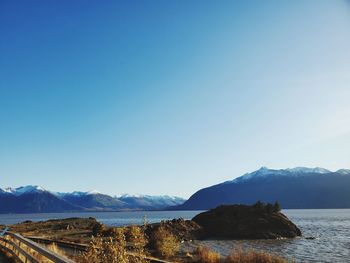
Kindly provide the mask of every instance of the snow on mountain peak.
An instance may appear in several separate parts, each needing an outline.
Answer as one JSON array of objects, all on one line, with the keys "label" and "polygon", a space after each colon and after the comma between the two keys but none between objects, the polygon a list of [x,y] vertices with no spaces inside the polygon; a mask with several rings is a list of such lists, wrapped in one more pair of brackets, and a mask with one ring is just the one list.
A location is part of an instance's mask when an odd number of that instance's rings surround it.
[{"label": "snow on mountain peak", "polygon": [[294,167],[296,168],[291,168],[285,169],[288,171],[294,173],[318,173],[322,174],[326,173],[330,173],[331,171],[328,170],[320,167],[313,168],[301,167]]},{"label": "snow on mountain peak", "polygon": [[350,170],[348,169],[339,169],[341,170],[337,170],[336,172],[344,175],[349,174],[350,174]]},{"label": "snow on mountain peak", "polygon": [[81,191],[65,192],[51,192],[57,196],[62,197],[70,195],[77,196],[84,196],[89,195],[102,194],[98,191],[96,190],[93,190],[85,192]]},{"label": "snow on mountain peak", "polygon": [[120,199],[133,198],[142,198],[150,200],[178,200],[183,198],[181,198],[176,196],[162,195],[153,195],[135,194],[121,194],[119,195],[115,195],[115,197]]},{"label": "snow on mountain peak", "polygon": [[100,194],[102,193],[96,190],[92,190],[85,193],[88,195],[93,195]]},{"label": "snow on mountain peak", "polygon": [[[315,168],[299,167],[284,169],[270,169],[266,167],[261,167],[260,169],[250,173],[247,173],[231,181],[227,181],[226,183],[233,183],[244,182],[253,178],[264,178],[270,176],[278,175],[279,176],[288,176],[292,175],[297,176],[301,174],[323,174],[330,173],[332,172],[328,170],[323,168],[317,167]],[[342,172],[345,173],[347,172]]]},{"label": "snow on mountain peak", "polygon": [[32,185],[26,185],[28,186],[23,186],[16,188],[10,188],[10,187],[3,189],[2,190],[7,193],[13,194],[18,196],[23,194],[39,192],[45,192],[46,190],[40,186]]}]

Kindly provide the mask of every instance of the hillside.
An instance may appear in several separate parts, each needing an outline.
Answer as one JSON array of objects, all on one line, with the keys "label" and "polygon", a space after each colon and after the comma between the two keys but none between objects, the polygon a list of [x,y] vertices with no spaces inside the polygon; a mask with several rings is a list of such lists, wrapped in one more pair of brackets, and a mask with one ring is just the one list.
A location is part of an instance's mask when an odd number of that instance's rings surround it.
[{"label": "hillside", "polygon": [[176,207],[173,209],[186,210],[203,210],[210,209],[223,204],[253,204],[259,200],[272,203],[276,201],[280,202],[282,208],[298,209],[325,208],[350,208],[350,170],[343,169],[334,172],[321,168],[305,168],[301,167],[290,169],[273,170],[264,167],[254,172],[249,173],[230,181],[224,182],[198,191],[194,194],[182,205]]},{"label": "hillside", "polygon": [[12,188],[8,188],[0,189],[0,213],[32,213],[55,212],[69,212],[73,211],[77,212],[84,211],[114,211],[137,210],[159,210],[170,206],[182,204],[185,200],[179,197],[161,196],[140,196],[124,195],[119,197],[115,196],[114,197],[94,191],[84,192],[60,193],[49,191],[39,186],[33,186],[29,185],[24,187]]}]

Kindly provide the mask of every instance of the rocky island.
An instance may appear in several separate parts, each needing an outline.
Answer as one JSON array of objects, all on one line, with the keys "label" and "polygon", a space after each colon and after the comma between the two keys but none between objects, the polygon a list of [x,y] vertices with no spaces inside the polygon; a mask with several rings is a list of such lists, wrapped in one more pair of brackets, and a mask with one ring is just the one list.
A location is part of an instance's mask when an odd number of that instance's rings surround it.
[{"label": "rocky island", "polygon": [[[278,204],[273,205],[258,202],[252,206],[244,205],[223,205],[199,214],[191,220],[175,219],[152,224],[148,224],[143,227],[147,236],[150,236],[161,227],[165,229],[182,241],[192,240],[215,239],[264,239],[293,238],[301,235],[301,230],[280,211]],[[113,236],[114,230],[121,227],[109,227],[100,223],[93,218],[68,218],[66,219],[51,220],[40,222],[34,222],[28,221],[10,226],[13,231],[29,236],[40,236],[48,238],[81,243],[88,243],[91,236],[101,235],[102,236]]]},{"label": "rocky island", "polygon": [[237,239],[265,239],[288,238],[293,238],[301,235],[300,229],[283,214],[280,211],[278,203],[274,205],[257,202],[256,204],[251,206],[245,205],[223,205],[200,214],[191,219],[202,228],[202,238]]}]

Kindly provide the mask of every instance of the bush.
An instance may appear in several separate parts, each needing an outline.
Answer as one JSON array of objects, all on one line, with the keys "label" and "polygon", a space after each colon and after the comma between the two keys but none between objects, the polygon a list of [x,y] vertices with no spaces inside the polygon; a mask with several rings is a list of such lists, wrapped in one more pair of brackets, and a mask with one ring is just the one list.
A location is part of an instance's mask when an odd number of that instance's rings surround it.
[{"label": "bush", "polygon": [[80,263],[102,263],[106,262],[113,263],[128,263],[128,257],[126,253],[126,245],[125,236],[121,228],[117,233],[114,240],[111,236],[105,240],[101,237],[93,237],[90,246],[87,251],[78,257],[76,261]]},{"label": "bush", "polygon": [[195,254],[197,255],[198,261],[200,263],[218,263],[221,261],[221,257],[219,253],[215,252],[207,247],[206,247],[201,246],[196,249]]},{"label": "bush", "polygon": [[133,253],[134,257],[130,258],[131,263],[137,263],[146,262],[145,257],[145,247],[147,244],[147,239],[145,235],[144,230],[142,227],[138,226],[131,226],[128,230],[126,234],[127,237],[127,241],[131,243],[131,249],[130,249]]},{"label": "bush", "polygon": [[89,247],[86,252],[82,254],[74,259],[79,263],[143,263],[147,263],[148,261],[146,258],[144,251],[144,245],[143,241],[145,241],[144,235],[142,230],[138,227],[131,227],[128,233],[130,240],[136,242],[131,252],[127,250],[126,240],[125,235],[125,229],[117,228],[113,229],[114,236],[110,237],[104,238],[100,236],[96,237],[92,237],[92,240]]},{"label": "bush", "polygon": [[287,263],[288,261],[279,256],[263,252],[252,250],[241,250],[243,249],[234,250],[225,258],[221,257],[220,254],[212,250],[207,247],[198,247],[195,252],[196,256],[196,262],[201,263]]},{"label": "bush", "polygon": [[92,230],[92,234],[93,236],[97,236],[101,234],[105,229],[105,226],[102,224],[98,222],[96,222],[93,226]]},{"label": "bush", "polygon": [[133,244],[133,248],[136,249],[142,249],[142,251],[147,244],[147,239],[143,228],[139,226],[132,226],[127,229],[126,236],[127,241]]},{"label": "bush", "polygon": [[47,244],[47,248],[53,252],[64,257],[68,257],[67,256],[64,250],[60,249],[57,245],[56,243],[52,243],[48,245]]},{"label": "bush", "polygon": [[276,255],[270,254],[269,253],[252,250],[245,251],[240,249],[239,250],[235,250],[231,252],[231,254],[226,257],[224,261],[226,263],[287,263],[288,261]]},{"label": "bush", "polygon": [[152,237],[157,254],[158,254],[163,257],[168,258],[173,256],[178,253],[180,247],[180,243],[178,239],[169,231],[163,226],[162,225],[153,233],[153,237]]}]

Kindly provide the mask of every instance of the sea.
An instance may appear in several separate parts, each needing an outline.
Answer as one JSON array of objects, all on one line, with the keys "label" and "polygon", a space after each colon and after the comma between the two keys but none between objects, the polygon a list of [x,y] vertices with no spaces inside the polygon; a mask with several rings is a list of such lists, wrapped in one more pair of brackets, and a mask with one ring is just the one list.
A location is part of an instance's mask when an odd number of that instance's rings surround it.
[{"label": "sea", "polygon": [[[350,209],[310,209],[306,210],[283,210],[282,212],[286,215],[301,229],[303,236],[299,238],[291,239],[267,240],[213,240],[186,242],[182,246],[182,250],[189,250],[198,245],[205,245],[219,252],[223,255],[228,255],[233,249],[252,249],[264,251],[282,256],[295,262],[350,262]],[[140,211],[136,212],[113,212],[79,213],[56,213],[34,214],[0,214],[0,224],[12,224],[21,222],[26,220],[39,221],[54,219],[73,217],[93,217],[105,224],[111,226],[120,226],[134,224],[141,224],[145,221],[152,223],[178,218],[190,219],[202,211]]]}]

